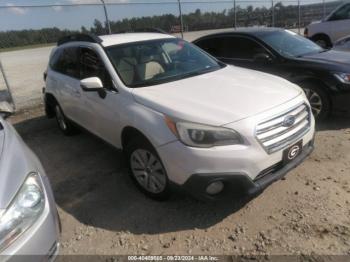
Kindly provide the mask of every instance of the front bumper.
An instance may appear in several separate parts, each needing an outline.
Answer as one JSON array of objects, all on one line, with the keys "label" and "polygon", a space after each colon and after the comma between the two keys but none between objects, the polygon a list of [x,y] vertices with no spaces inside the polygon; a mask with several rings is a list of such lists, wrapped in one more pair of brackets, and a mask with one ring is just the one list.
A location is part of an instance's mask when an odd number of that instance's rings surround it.
[{"label": "front bumper", "polygon": [[[205,200],[218,200],[230,197],[246,195],[249,196],[254,196],[259,194],[270,185],[284,177],[286,174],[299,165],[314,151],[314,142],[313,140],[303,147],[303,152],[293,161],[283,166],[279,163],[266,170],[261,172],[261,176],[254,180],[250,179],[249,175],[242,173],[210,174],[196,174],[190,177],[183,186],[186,191],[197,198]],[[217,195],[210,195],[206,193],[206,189],[210,183],[215,181],[222,181],[224,185],[223,191]]]},{"label": "front bumper", "polygon": [[41,177],[46,195],[46,205],[42,215],[34,225],[25,232],[14,242],[0,254],[0,261],[21,261],[25,262],[38,261],[54,261],[59,251],[59,244],[60,224],[57,210],[50,184],[48,179],[45,175]]},{"label": "front bumper", "polygon": [[[268,153],[260,143],[256,136],[256,131],[257,123],[262,123],[273,116],[280,116],[282,112],[287,112],[292,108],[296,108],[303,103],[307,103],[302,95],[295,99],[278,107],[273,108],[253,117],[225,125],[225,127],[230,128],[236,131],[244,137],[244,143],[237,145],[221,146],[209,148],[197,148],[185,146],[179,141],[172,142],[157,148],[158,155],[159,155],[167,172],[169,180],[174,184],[184,188],[200,197],[205,196],[205,189],[213,179],[223,180],[230,186],[231,190],[225,190],[230,194],[244,191],[249,194],[253,194],[258,192],[283,176],[291,169],[302,162],[312,151],[315,132],[315,122],[313,117],[310,118],[310,127],[302,137],[296,137],[292,140],[279,151]],[[282,166],[282,162],[284,157],[283,151],[299,141],[302,141],[303,153],[290,164],[286,166]]]},{"label": "front bumper", "polygon": [[[345,84],[341,86],[343,86],[343,90],[339,92],[334,93],[331,97],[331,100],[334,113],[335,112],[343,112],[350,113],[350,107],[349,103],[350,99],[350,89],[349,85],[345,85]],[[347,88],[347,90],[344,89]]]}]

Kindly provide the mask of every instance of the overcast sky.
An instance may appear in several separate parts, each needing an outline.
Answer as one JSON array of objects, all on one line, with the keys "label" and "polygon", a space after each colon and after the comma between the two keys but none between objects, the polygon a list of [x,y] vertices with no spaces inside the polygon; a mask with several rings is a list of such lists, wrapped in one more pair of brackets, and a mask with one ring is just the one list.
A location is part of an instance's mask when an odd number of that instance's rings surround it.
[{"label": "overcast sky", "polygon": [[[46,27],[58,27],[62,29],[80,29],[80,26],[91,27],[95,18],[104,21],[104,15],[103,8],[98,5],[100,0],[0,0],[0,31],[27,29],[38,29]],[[116,5],[108,5],[108,12],[111,20],[119,20],[125,18],[166,14],[170,13],[178,15],[178,6],[175,0],[104,0],[108,3],[119,3]],[[182,0],[183,4],[183,12],[186,13],[192,12],[198,8],[204,11],[221,11],[233,7],[233,0],[202,0],[206,3],[199,3],[201,0]],[[270,7],[272,2],[265,0],[236,0],[238,5],[244,7],[248,5]],[[286,5],[296,4],[298,0],[279,0]],[[321,2],[323,0],[301,0],[302,4]],[[85,4],[80,6],[65,6],[64,5],[72,5]],[[46,7],[27,7],[33,5]],[[45,5],[56,5],[50,8]],[[333,0],[327,0],[328,3]]]}]

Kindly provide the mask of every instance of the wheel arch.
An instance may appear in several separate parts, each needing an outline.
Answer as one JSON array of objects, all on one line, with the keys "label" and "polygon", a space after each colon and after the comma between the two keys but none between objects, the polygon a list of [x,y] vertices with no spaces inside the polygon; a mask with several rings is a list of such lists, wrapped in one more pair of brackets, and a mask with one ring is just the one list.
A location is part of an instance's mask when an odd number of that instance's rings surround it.
[{"label": "wheel arch", "polygon": [[331,98],[331,93],[329,87],[321,80],[316,78],[310,77],[304,77],[306,78],[301,78],[296,81],[295,84],[299,85],[302,89],[303,87],[303,85],[310,84],[310,85],[314,85],[321,88],[326,94],[327,95],[330,106],[330,110],[334,109],[333,108],[333,102]]},{"label": "wheel arch", "polygon": [[143,132],[136,128],[131,126],[128,126],[124,127],[121,133],[121,146],[124,151],[127,146],[132,140],[133,139],[137,137],[145,140],[153,146],[150,139],[145,135],[144,134]]},{"label": "wheel arch", "polygon": [[48,118],[52,118],[56,116],[55,115],[54,106],[59,103],[58,102],[54,95],[50,93],[46,93],[45,96],[44,100],[45,102],[45,112]]},{"label": "wheel arch", "polygon": [[329,35],[325,33],[317,33],[315,34],[311,37],[309,38],[313,41],[317,41],[315,40],[322,38],[327,39],[325,40],[329,42],[328,43],[330,46],[331,48],[333,45],[332,41]]}]

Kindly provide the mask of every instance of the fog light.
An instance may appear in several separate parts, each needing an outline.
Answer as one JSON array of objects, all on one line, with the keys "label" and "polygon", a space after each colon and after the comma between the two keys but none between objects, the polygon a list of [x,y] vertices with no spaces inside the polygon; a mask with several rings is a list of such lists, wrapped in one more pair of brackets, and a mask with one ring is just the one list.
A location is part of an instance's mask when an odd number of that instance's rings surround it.
[{"label": "fog light", "polygon": [[209,184],[210,185],[206,188],[206,192],[211,195],[215,195],[221,193],[224,188],[224,183],[221,181],[216,181]]}]

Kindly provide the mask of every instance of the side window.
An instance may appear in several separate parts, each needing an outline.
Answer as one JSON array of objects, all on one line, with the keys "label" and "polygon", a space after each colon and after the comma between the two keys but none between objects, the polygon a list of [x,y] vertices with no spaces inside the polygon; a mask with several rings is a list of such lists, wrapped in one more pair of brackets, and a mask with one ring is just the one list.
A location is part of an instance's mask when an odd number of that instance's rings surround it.
[{"label": "side window", "polygon": [[99,77],[101,80],[103,84],[106,89],[112,89],[113,87],[112,80],[108,72],[99,56],[96,53],[96,52],[91,49],[87,48],[81,48],[80,55],[80,79],[83,79],[91,77]]},{"label": "side window", "polygon": [[52,70],[58,71],[59,65],[59,61],[61,54],[61,49],[57,49],[53,54],[51,57],[49,64]]},{"label": "side window", "polygon": [[329,20],[332,21],[343,20],[350,19],[350,5],[345,5],[337,11],[331,16]]},{"label": "side window", "polygon": [[220,52],[218,44],[220,40],[216,38],[208,38],[210,39],[205,39],[200,41],[196,43],[196,45],[204,50],[210,54],[215,57],[219,57]]},{"label": "side window", "polygon": [[224,37],[219,41],[221,42],[220,47],[220,52],[219,56],[223,58],[241,59],[246,60],[253,60],[256,55],[259,54],[266,54],[267,52],[265,48],[255,41],[248,38],[242,37]]},{"label": "side window", "polygon": [[239,59],[252,60],[258,54],[267,53],[264,47],[252,40],[247,38],[235,36],[225,36],[219,37],[206,39],[196,43],[198,46],[212,55],[218,58]]},{"label": "side window", "polygon": [[50,65],[52,69],[58,72],[74,78],[79,78],[79,74],[78,55],[78,49],[76,48],[68,47],[70,48],[61,49],[57,50],[53,55],[50,62]]}]

